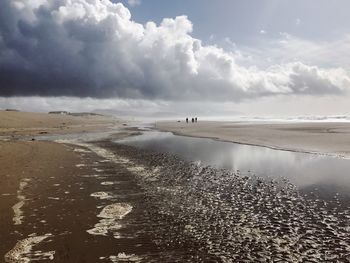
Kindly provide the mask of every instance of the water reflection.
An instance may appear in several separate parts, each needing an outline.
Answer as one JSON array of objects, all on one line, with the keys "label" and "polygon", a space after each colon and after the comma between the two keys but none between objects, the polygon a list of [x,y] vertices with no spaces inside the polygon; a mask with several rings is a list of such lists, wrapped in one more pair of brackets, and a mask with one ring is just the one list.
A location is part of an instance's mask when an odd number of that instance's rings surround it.
[{"label": "water reflection", "polygon": [[151,131],[153,132],[146,132],[140,136],[130,137],[116,142],[125,144],[153,150],[161,152],[167,152],[178,155],[186,160],[198,162],[204,165],[209,165],[221,168],[239,170],[244,173],[252,173],[259,176],[280,177],[286,177],[301,188],[306,188],[311,186],[336,189],[337,191],[346,193],[350,188],[350,161],[326,156],[285,151],[270,149],[269,148],[217,141],[210,139],[188,137],[173,135],[172,133]]}]

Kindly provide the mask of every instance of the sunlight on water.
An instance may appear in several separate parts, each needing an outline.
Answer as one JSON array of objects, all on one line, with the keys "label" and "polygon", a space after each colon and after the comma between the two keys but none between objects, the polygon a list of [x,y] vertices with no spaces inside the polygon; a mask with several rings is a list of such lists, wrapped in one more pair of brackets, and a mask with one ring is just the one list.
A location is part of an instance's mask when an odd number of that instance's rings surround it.
[{"label": "sunlight on water", "polygon": [[300,187],[317,186],[336,188],[340,191],[350,189],[350,177],[348,171],[350,171],[350,161],[329,156],[278,150],[263,147],[246,145],[234,143],[217,141],[210,139],[186,137],[174,135],[168,132],[154,132],[146,132],[139,136],[130,137],[116,142],[161,152],[166,152],[175,154],[185,159],[204,165],[210,165],[215,167],[241,171],[243,173],[249,173],[264,177],[286,177]]}]

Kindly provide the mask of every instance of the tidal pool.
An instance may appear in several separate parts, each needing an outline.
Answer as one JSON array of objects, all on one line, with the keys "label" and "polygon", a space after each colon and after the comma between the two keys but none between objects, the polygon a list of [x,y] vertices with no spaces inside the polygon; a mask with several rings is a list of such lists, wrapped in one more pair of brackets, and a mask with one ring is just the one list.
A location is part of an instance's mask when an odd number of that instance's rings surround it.
[{"label": "tidal pool", "polygon": [[266,147],[255,146],[219,141],[211,139],[179,136],[169,132],[147,131],[141,135],[129,137],[115,142],[123,144],[151,150],[159,152],[165,152],[177,155],[182,158],[202,165],[206,165],[238,171],[245,174],[252,174],[262,177],[283,177],[287,178],[302,189],[310,188],[317,189],[326,189],[332,192],[340,192],[347,195],[350,189],[350,160],[342,159],[325,155],[304,153],[271,149]]}]

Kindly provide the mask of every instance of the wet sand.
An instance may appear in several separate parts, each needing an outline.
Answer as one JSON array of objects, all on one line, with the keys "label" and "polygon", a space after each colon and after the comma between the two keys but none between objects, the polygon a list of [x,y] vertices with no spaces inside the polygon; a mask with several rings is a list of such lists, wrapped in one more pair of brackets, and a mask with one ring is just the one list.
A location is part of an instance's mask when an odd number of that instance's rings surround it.
[{"label": "wet sand", "polygon": [[[45,120],[40,119],[43,115],[35,116],[35,121],[25,119],[32,114],[10,112],[5,115],[12,117],[1,123],[3,139],[0,143],[0,235],[1,239],[0,248],[1,262],[13,263],[32,262],[163,262],[184,262],[185,258],[192,259],[198,254],[197,258],[214,257],[204,252],[191,252],[182,246],[174,246],[170,249],[164,242],[155,240],[153,231],[160,226],[158,218],[153,218],[154,208],[151,202],[147,202],[148,196],[136,178],[134,165],[94,144],[69,141],[54,142],[31,140],[45,131],[49,134],[68,134],[73,131],[84,132],[85,126],[80,123],[72,124],[75,128],[68,128],[64,132],[59,128],[54,127],[48,122],[49,129],[45,127]],[[111,140],[135,134],[136,130],[126,127],[112,135]],[[101,121],[100,128],[105,129],[110,125]],[[67,122],[67,116],[61,117]],[[12,128],[11,121],[16,123]]]},{"label": "wet sand", "polygon": [[[1,241],[0,246],[1,262],[26,262],[36,259],[40,262],[111,262],[108,257],[122,253],[128,253],[132,245],[129,237],[117,242],[112,234],[99,235],[89,234],[88,230],[93,228],[100,219],[98,215],[102,212],[102,208],[110,204],[116,203],[116,197],[112,198],[114,202],[108,198],[104,200],[90,196],[94,193],[118,188],[122,185],[123,190],[118,192],[121,196],[124,191],[139,191],[137,186],[129,183],[131,178],[130,174],[111,163],[105,162],[95,154],[88,150],[80,147],[47,142],[7,142],[1,144],[1,169],[0,208],[1,212],[0,231]],[[20,212],[20,221],[17,217],[13,207],[23,199],[24,203],[17,208]],[[117,219],[122,226],[122,218],[127,214],[124,213]],[[111,180],[119,185],[101,183]],[[127,231],[121,230],[126,236],[128,236]],[[113,179],[107,178],[113,174]],[[142,251],[141,246],[136,249]],[[27,183],[22,188],[23,182]],[[152,252],[151,248],[146,250]]]},{"label": "wet sand", "polygon": [[218,140],[235,142],[245,144],[269,147],[276,149],[305,152],[319,153],[335,155],[350,158],[350,123],[257,123],[235,122],[217,122],[201,121],[194,123],[174,122],[157,122],[156,127],[161,130],[173,132],[177,134],[182,135],[197,137],[213,138]]},{"label": "wet sand", "polygon": [[150,216],[147,229],[152,239],[163,253],[149,256],[137,254],[141,257],[156,262],[328,262],[346,262],[350,260],[349,223],[348,219],[350,215],[349,204],[342,204],[337,195],[326,201],[321,200],[316,193],[303,194],[292,184],[284,179],[267,179],[251,176],[247,176],[227,170],[199,166],[168,154],[142,150],[130,146],[116,145],[107,141],[98,143],[90,149],[122,165],[133,174],[136,182],[142,188],[144,197],[143,206]]},{"label": "wet sand", "polygon": [[[57,252],[60,249],[58,245],[56,248],[52,247],[52,238],[56,236],[62,239],[72,230],[77,227],[77,221],[80,215],[72,216],[75,210],[68,210],[73,208],[70,203],[72,199],[71,195],[64,194],[64,191],[72,192],[77,187],[71,182],[78,169],[74,165],[79,162],[79,157],[71,149],[59,144],[48,142],[33,142],[18,141],[14,142],[0,142],[1,155],[0,176],[1,183],[0,192],[1,222],[0,234],[1,238],[0,249],[3,263],[4,256],[7,255],[5,262],[27,262],[16,254],[12,256],[8,254],[15,246],[19,242],[28,240],[33,233],[39,237],[47,236],[47,238],[39,243],[43,243],[40,250],[48,252],[53,251]],[[48,260],[48,255],[39,253],[36,257]],[[67,187],[71,185],[72,189],[61,189],[62,183]],[[22,250],[29,247],[28,244]],[[33,259],[33,255],[27,257]],[[63,212],[68,209],[67,213]]]},{"label": "wet sand", "polygon": [[0,238],[0,253],[3,261],[8,263],[37,262],[228,262],[348,262],[350,258],[349,226],[350,210],[348,204],[342,204],[337,195],[324,202],[315,193],[301,194],[296,187],[284,179],[265,179],[243,175],[237,172],[200,166],[169,154],[153,152],[115,143],[110,141],[136,133],[133,129],[120,129],[112,138],[93,142],[82,142],[76,139],[55,142],[22,140],[0,141]]},{"label": "wet sand", "polygon": [[[26,262],[37,258],[39,262],[279,262],[347,262],[350,258],[349,225],[350,207],[341,205],[337,196],[325,203],[315,195],[305,196],[286,180],[266,180],[208,167],[202,167],[168,154],[158,153],[118,144],[107,140],[85,143],[71,141],[61,144],[46,142],[7,142],[2,154],[7,146],[11,153],[18,146],[18,152],[6,162],[1,174],[10,174],[3,177],[9,187],[1,189],[1,236],[3,240],[0,250],[7,262]],[[17,225],[13,208],[20,200],[26,200],[21,208],[21,223]],[[13,167],[12,162],[19,164]],[[13,178],[12,174],[20,175]]]},{"label": "wet sand", "polygon": [[[105,148],[116,146],[108,141],[95,144],[74,145],[49,142],[16,142],[1,143],[1,175],[2,185],[0,191],[1,223],[0,232],[1,239],[0,252],[5,262],[15,263],[36,261],[41,262],[180,262],[191,262],[197,258],[196,262],[205,262],[205,258],[217,258],[203,251],[195,252],[191,241],[179,243],[158,236],[157,228],[167,228],[167,220],[162,222],[158,209],[136,176],[139,168],[125,157],[121,157]],[[16,213],[14,207],[23,200],[23,204],[17,208],[21,213]],[[175,232],[171,235],[182,235]]]},{"label": "wet sand", "polygon": [[[86,231],[93,227],[101,210],[96,203],[96,199],[90,195],[97,191],[107,187],[98,181],[91,181],[88,177],[94,178],[104,170],[98,168],[100,158],[95,154],[86,155],[90,152],[81,147],[45,141],[31,141],[35,135],[46,134],[67,134],[79,132],[105,131],[111,127],[119,127],[120,122],[110,118],[98,116],[77,117],[18,112],[0,112],[0,132],[3,137],[0,143],[0,178],[1,182],[0,191],[0,262],[18,263],[35,261],[44,262],[98,262],[100,257],[116,254],[113,236],[101,246],[98,238],[92,236]],[[108,164],[103,163],[104,169],[108,169]]]}]

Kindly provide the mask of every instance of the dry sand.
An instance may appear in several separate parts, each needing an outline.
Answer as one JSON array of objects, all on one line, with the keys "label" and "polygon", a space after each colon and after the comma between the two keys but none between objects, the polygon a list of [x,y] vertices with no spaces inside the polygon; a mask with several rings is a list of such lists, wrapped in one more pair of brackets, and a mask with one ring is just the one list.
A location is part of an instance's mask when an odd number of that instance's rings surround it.
[{"label": "dry sand", "polygon": [[350,157],[350,123],[258,123],[236,122],[217,122],[201,121],[197,123],[174,122],[158,122],[156,126],[160,130],[173,132],[177,134],[196,137],[202,137],[253,145],[263,146],[272,148],[296,151],[322,153]]},{"label": "dry sand", "polygon": [[0,111],[0,135],[5,136],[30,135],[47,134],[62,134],[92,131],[103,130],[112,125],[116,125],[121,122],[111,117],[95,115],[79,116],[39,113],[24,112],[6,111]]}]

